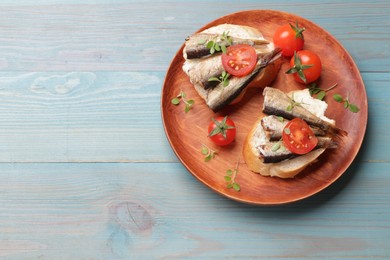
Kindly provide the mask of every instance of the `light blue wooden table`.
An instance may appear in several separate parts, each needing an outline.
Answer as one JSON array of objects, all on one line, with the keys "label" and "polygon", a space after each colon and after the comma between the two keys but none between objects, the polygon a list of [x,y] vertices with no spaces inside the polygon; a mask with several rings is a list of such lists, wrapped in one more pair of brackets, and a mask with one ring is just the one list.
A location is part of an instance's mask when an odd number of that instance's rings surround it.
[{"label": "light blue wooden table", "polygon": [[[110,0],[65,1],[53,0],[15,1],[7,0],[0,3],[0,259],[179,259],[183,258],[284,259],[390,259],[390,123],[390,1],[289,1],[285,0],[243,1],[140,1]],[[220,196],[198,182],[179,162],[169,145],[162,127],[160,108],[160,96],[166,70],[185,37],[210,21],[233,12],[252,9],[272,9],[290,12],[311,20],[334,35],[351,54],[360,70],[367,90],[369,106],[369,122],[363,147],[351,167],[337,182],[317,195],[297,203],[276,207],[261,207],[242,204]]]}]

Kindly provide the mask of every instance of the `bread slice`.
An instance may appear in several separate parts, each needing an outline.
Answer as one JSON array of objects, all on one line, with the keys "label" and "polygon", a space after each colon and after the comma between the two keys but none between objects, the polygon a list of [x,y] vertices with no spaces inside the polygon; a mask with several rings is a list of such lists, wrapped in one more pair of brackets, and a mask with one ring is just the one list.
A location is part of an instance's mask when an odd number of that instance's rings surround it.
[{"label": "bread slice", "polygon": [[254,172],[266,176],[285,178],[291,178],[295,176],[312,163],[316,161],[319,156],[325,151],[325,148],[316,149],[304,155],[302,155],[292,159],[286,160],[276,163],[264,163],[260,155],[258,150],[256,149],[257,145],[265,140],[266,134],[261,124],[261,120],[263,116],[261,116],[256,122],[248,134],[244,143],[243,152],[244,159],[249,169]]},{"label": "bread slice", "polygon": [[[216,87],[212,89],[205,89],[199,82],[206,76],[216,67],[215,63],[220,63],[220,57],[216,55],[210,57],[199,59],[186,59],[185,48],[182,53],[185,60],[183,66],[183,70],[189,77],[190,81],[199,95],[211,109],[216,112],[219,108],[219,103],[224,103],[221,106],[238,103],[242,98],[250,87],[263,88],[271,84],[276,77],[281,65],[282,61],[280,58],[280,54],[276,54],[266,67],[261,70],[244,88],[239,88],[242,90],[237,97],[231,99],[231,95],[240,84],[234,84],[235,78],[231,79],[231,84],[227,87],[223,87],[221,83]],[[222,34],[228,32],[230,36],[237,37],[243,39],[252,39],[265,40],[262,34],[257,29],[252,27],[233,24],[221,24],[202,31],[201,33],[214,34]],[[262,45],[256,47],[256,53],[261,53],[265,56],[270,55],[276,51],[273,43],[269,41],[269,43]]]}]

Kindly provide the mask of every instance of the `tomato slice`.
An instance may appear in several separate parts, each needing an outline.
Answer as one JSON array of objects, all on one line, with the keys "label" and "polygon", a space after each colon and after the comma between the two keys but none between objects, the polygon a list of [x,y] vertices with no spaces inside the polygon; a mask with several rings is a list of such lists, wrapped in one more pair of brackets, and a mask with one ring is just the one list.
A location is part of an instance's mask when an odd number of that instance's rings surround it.
[{"label": "tomato slice", "polygon": [[308,125],[305,121],[299,118],[295,118],[289,122],[288,122],[283,131],[282,139],[285,147],[292,152],[296,154],[305,154],[309,152],[315,148],[318,144],[318,140]]},{"label": "tomato slice", "polygon": [[256,65],[257,61],[257,55],[255,50],[252,46],[245,44],[234,45],[230,46],[226,49],[226,53],[221,54],[222,63],[225,70],[227,72],[231,75],[235,76],[240,77],[247,75],[253,71]]}]

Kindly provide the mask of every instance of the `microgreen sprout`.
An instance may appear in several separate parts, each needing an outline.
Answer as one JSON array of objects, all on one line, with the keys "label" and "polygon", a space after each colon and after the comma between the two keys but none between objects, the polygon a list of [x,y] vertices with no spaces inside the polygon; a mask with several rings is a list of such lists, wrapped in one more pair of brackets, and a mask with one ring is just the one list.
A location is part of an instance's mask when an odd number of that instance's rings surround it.
[{"label": "microgreen sprout", "polygon": [[340,94],[334,94],[333,97],[335,101],[339,103],[343,103],[344,108],[347,109],[352,112],[355,113],[359,112],[360,110],[357,105],[350,103],[348,95],[347,98],[343,98]]},{"label": "microgreen sprout", "polygon": [[204,158],[205,162],[207,162],[214,158],[217,153],[217,151],[215,151],[206,146],[207,145],[202,144],[202,146],[201,153],[205,156]]},{"label": "microgreen sprout", "polygon": [[194,100],[190,99],[186,99],[186,94],[181,90],[179,94],[171,100],[171,103],[174,105],[178,105],[182,100],[185,105],[185,113],[188,113],[190,111],[194,104]]},{"label": "microgreen sprout", "polygon": [[302,106],[300,105],[303,104],[294,100],[294,96],[293,95],[291,99],[290,97],[290,101],[291,101],[289,105],[287,106],[286,110],[288,111],[292,111],[294,107],[298,106]]},{"label": "microgreen sprout", "polygon": [[308,85],[309,91],[311,95],[316,97],[317,99],[322,100],[325,98],[327,92],[337,87],[337,83],[336,83],[330,87],[326,89],[323,89],[319,87],[318,86],[316,83],[312,83]]},{"label": "microgreen sprout", "polygon": [[223,32],[223,33],[220,38],[220,41],[216,40],[207,42],[206,46],[209,50],[210,48],[210,54],[214,54],[216,52],[221,52],[226,53],[226,47],[232,45],[232,37],[228,35],[228,32]]},{"label": "microgreen sprout", "polygon": [[239,184],[235,181],[236,175],[237,177],[239,162],[237,162],[236,167],[232,170],[233,169],[228,169],[226,172],[226,176],[225,174],[224,178],[227,184],[227,188],[232,188],[237,192],[241,190],[241,188]]},{"label": "microgreen sprout", "polygon": [[229,80],[230,74],[225,71],[223,71],[219,77],[211,77],[207,80],[210,81],[216,81],[222,83],[224,87],[228,86],[229,84]]}]

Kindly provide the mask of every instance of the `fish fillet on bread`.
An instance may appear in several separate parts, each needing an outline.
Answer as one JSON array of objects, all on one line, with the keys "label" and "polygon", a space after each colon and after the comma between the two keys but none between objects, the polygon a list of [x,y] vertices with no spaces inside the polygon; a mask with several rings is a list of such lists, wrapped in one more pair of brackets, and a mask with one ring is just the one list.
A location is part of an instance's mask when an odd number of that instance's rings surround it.
[{"label": "fish fillet on bread", "polygon": [[[183,66],[183,70],[188,76],[190,81],[201,98],[203,99],[210,109],[216,112],[244,95],[244,94],[249,87],[256,87],[263,88],[271,84],[275,78],[280,68],[281,63],[280,54],[280,50],[275,48],[273,43],[266,40],[258,29],[247,26],[231,24],[222,24],[207,29],[199,33],[197,33],[187,38],[185,44],[183,51],[183,56],[185,60]],[[230,77],[230,82],[228,86],[224,86],[221,82],[213,85],[208,81],[209,78],[219,76],[223,70],[221,59],[221,52],[210,54],[210,49],[206,46],[208,41],[212,39],[217,42],[225,34],[232,38],[232,45],[237,44],[248,44],[254,47],[258,56],[258,61],[254,70],[249,75],[241,77]]]},{"label": "fish fillet on bread", "polygon": [[[292,178],[298,174],[311,164],[317,161],[318,157],[325,152],[326,149],[332,149],[337,148],[337,142],[333,141],[335,136],[343,136],[348,133],[336,127],[334,120],[328,118],[324,115],[328,105],[323,101],[312,98],[308,89],[301,90],[285,93],[277,89],[266,87],[263,92],[264,97],[263,110],[258,119],[254,124],[247,136],[244,143],[243,150],[244,159],[249,169],[254,172],[266,176],[285,178]],[[266,121],[274,120],[269,117],[277,117],[282,121],[291,119],[297,117],[304,119],[310,126],[316,129],[315,132],[320,144],[313,150],[303,155],[297,155],[290,152],[284,147],[275,151],[269,148],[278,141],[273,141],[269,131],[273,131]],[[299,108],[293,108],[288,112],[287,105],[282,103],[276,105],[275,106],[276,100],[282,100],[286,97],[300,103]],[[281,127],[276,122],[274,128]],[[265,112],[270,113],[271,110],[274,115],[265,114]],[[317,122],[311,125],[308,122]],[[275,109],[277,105],[281,108]],[[282,146],[283,142],[279,140]],[[307,119],[312,118],[313,120]]]}]

